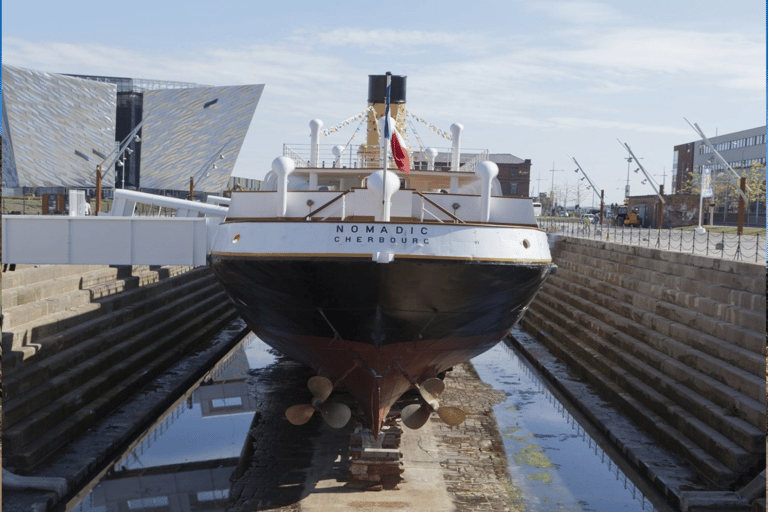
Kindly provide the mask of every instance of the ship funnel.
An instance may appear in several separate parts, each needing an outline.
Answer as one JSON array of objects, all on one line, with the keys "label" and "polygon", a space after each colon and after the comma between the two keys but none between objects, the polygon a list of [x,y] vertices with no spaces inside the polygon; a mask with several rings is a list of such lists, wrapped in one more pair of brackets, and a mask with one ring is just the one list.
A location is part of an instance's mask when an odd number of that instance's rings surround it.
[{"label": "ship funnel", "polygon": [[[374,109],[377,119],[383,117],[385,109],[387,75],[369,75],[368,94],[368,105]],[[397,119],[401,108],[405,108],[406,98],[406,76],[396,75],[391,75],[390,104],[390,117]],[[369,161],[374,161],[378,162],[379,156],[379,144],[377,127],[369,119],[366,143],[367,148],[365,158]]]},{"label": "ship funnel", "polygon": [[[372,105],[377,104],[384,104],[386,96],[386,75],[369,75],[368,98],[368,103]],[[406,104],[406,76],[395,75],[391,75],[391,83],[390,100],[391,104]]]}]

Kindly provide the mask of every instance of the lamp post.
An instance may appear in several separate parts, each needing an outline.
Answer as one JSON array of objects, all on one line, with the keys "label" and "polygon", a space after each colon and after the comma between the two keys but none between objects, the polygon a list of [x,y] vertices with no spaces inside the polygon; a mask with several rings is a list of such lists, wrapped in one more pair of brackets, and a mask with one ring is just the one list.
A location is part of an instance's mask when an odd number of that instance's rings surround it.
[{"label": "lamp post", "polygon": [[[637,162],[638,168],[635,172],[642,171],[648,181],[661,202],[661,203],[665,203],[664,197],[660,194],[659,190],[654,183],[655,180],[653,180],[634,154],[630,148],[628,144],[624,143],[617,139],[620,144],[627,149],[630,158],[632,158]],[[628,187],[628,179],[627,181],[627,189]]]},{"label": "lamp post", "polygon": [[[225,152],[226,148],[234,138],[230,138],[208,159],[196,174],[190,176],[190,186],[193,187],[199,185],[201,180],[211,175],[211,171],[219,168],[218,162],[226,158],[227,153]],[[193,201],[193,197],[189,198]]]},{"label": "lamp post", "polygon": [[[124,153],[128,152],[129,156],[134,151],[127,146],[133,142],[141,142],[141,139],[138,133],[145,121],[141,121],[121,142],[116,141],[114,150],[107,155],[97,167],[97,169],[101,168],[104,172],[102,179],[105,177],[108,171],[113,165],[117,165],[119,167],[123,167],[122,174],[122,184],[124,189],[125,175],[124,177],[125,169],[124,165],[125,163]],[[115,156],[106,166],[105,163],[112,157],[113,153]]]},{"label": "lamp post", "polygon": [[[553,202],[554,196],[554,173],[557,172],[565,172],[562,170],[558,170],[554,169],[554,162],[553,160],[553,165],[551,170],[549,171],[552,172],[552,177],[550,193],[550,201]],[[553,214],[554,207],[554,204],[550,204],[550,208]]]},{"label": "lamp post", "polygon": [[[587,180],[588,181],[593,192],[593,204],[594,202],[594,196],[597,192],[598,188],[596,186],[585,172],[581,166],[575,158],[569,155],[568,155],[574,162],[577,166],[577,168],[574,172],[578,173],[580,170],[583,175]],[[603,206],[601,202],[601,210],[602,212]]]}]

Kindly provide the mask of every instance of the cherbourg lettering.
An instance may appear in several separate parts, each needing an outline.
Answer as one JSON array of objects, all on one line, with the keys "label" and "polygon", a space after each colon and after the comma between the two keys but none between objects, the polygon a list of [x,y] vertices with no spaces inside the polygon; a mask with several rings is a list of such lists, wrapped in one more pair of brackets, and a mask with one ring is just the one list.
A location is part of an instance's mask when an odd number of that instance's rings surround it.
[{"label": "cherbourg lettering", "polygon": [[336,235],[333,242],[340,243],[366,244],[371,243],[386,244],[416,244],[429,245],[428,228],[424,226],[360,225],[336,225]]}]

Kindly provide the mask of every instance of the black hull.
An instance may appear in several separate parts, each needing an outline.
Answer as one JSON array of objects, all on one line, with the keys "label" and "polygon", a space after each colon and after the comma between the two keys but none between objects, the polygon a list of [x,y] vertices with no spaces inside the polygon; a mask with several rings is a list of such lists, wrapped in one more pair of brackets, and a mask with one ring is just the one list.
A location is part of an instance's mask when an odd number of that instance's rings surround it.
[{"label": "black hull", "polygon": [[376,433],[390,406],[415,382],[420,382],[491,348],[514,327],[549,273],[551,264],[482,263],[439,260],[401,260],[382,264],[369,260],[342,258],[270,259],[214,254],[211,258],[212,267],[249,327],[264,341],[290,357],[316,369],[321,374],[346,387],[357,397],[366,413],[370,428]]},{"label": "black hull", "polygon": [[550,265],[498,264],[442,261],[395,261],[385,265],[363,260],[301,259],[283,260],[214,256],[212,260],[213,269],[248,324],[280,337],[318,336],[344,339],[379,346],[421,339],[449,339],[470,337],[512,329],[547,276]]}]

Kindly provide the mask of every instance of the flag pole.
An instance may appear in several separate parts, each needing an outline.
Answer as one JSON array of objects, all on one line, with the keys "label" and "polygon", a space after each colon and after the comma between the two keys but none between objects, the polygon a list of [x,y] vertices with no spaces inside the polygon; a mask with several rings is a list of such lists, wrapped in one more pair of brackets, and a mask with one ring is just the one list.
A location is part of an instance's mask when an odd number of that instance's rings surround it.
[{"label": "flag pole", "polygon": [[382,217],[386,219],[386,211],[387,209],[385,204],[386,198],[386,189],[387,172],[389,153],[389,143],[391,135],[389,123],[391,86],[391,72],[386,72],[386,79],[385,108],[384,119],[383,162],[382,166],[383,172],[382,207]]}]

